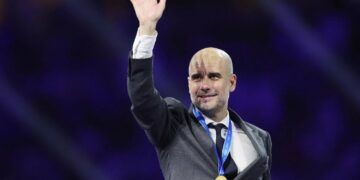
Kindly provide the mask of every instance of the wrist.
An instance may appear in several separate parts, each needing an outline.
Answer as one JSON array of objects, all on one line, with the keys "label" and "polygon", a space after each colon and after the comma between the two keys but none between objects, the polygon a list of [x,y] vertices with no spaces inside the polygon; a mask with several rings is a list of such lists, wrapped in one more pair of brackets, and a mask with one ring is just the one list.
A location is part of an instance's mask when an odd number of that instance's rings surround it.
[{"label": "wrist", "polygon": [[148,24],[140,24],[138,29],[139,31],[139,35],[155,35],[156,33],[156,23],[152,23]]}]

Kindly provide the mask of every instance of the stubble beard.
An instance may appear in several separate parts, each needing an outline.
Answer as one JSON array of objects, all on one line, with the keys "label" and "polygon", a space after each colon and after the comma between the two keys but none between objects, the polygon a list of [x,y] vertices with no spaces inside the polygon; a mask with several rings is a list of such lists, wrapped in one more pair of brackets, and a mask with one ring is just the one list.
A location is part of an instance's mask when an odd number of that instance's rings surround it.
[{"label": "stubble beard", "polygon": [[[194,103],[197,108],[206,116],[213,119],[215,117],[222,111],[223,111],[224,107],[225,106],[226,106],[225,102],[223,102],[218,100],[215,102],[208,102],[209,104],[198,101],[197,101]],[[225,109],[227,109],[226,107]]]}]

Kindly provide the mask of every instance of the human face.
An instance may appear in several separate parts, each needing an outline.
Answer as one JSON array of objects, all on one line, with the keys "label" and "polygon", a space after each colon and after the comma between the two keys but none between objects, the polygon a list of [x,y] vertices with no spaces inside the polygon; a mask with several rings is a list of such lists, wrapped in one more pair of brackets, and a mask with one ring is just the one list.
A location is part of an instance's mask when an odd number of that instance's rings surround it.
[{"label": "human face", "polygon": [[234,91],[236,86],[236,75],[231,73],[229,69],[229,62],[220,54],[216,52],[206,52],[199,55],[195,54],[189,65],[189,74],[188,81],[189,91],[191,98],[192,103],[203,113],[210,117],[212,116],[214,117],[225,116],[227,113],[228,101],[230,92]]}]

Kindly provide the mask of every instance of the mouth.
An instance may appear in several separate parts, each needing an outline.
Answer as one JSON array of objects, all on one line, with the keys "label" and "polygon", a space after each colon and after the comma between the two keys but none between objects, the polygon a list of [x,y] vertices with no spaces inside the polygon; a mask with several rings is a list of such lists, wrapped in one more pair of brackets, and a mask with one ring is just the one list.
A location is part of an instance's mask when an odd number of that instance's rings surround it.
[{"label": "mouth", "polygon": [[199,95],[197,96],[199,100],[200,101],[205,103],[212,99],[214,97],[218,95],[216,94],[211,94],[207,95]]},{"label": "mouth", "polygon": [[203,98],[212,97],[216,96],[216,94],[211,94],[209,95],[198,95],[199,98]]}]

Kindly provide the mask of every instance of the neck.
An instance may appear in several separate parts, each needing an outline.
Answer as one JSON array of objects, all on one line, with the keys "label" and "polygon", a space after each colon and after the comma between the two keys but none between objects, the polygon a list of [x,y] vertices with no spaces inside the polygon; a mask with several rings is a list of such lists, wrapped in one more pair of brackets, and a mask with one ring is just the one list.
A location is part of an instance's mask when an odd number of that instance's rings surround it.
[{"label": "neck", "polygon": [[216,122],[219,122],[223,120],[228,114],[228,110],[226,109],[218,112],[202,111],[203,114],[209,118]]}]

